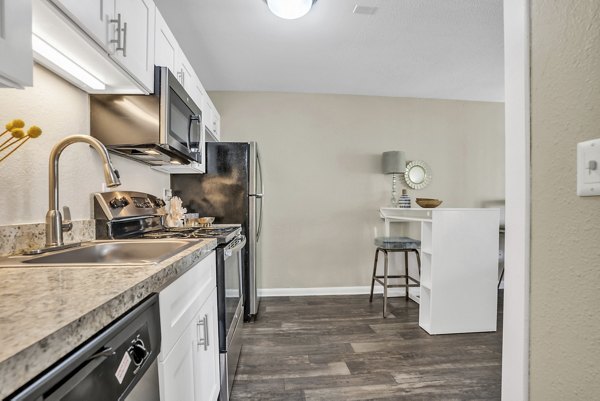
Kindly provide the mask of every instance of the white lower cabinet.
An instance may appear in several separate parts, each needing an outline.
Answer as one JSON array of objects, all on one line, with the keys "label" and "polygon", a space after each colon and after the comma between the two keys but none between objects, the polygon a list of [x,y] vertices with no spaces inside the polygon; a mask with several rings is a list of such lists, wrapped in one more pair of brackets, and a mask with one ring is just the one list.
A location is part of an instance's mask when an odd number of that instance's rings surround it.
[{"label": "white lower cabinet", "polygon": [[190,325],[183,333],[165,360],[159,362],[159,374],[161,397],[161,401],[179,401],[196,400],[194,385],[195,375],[194,369],[196,364],[194,360],[196,356],[195,349],[194,333],[195,328]]},{"label": "white lower cabinet", "polygon": [[217,401],[220,390],[217,301],[216,292],[216,266],[215,253],[213,252],[159,294],[162,338],[161,352],[158,359],[161,401]]},{"label": "white lower cabinet", "polygon": [[196,317],[195,324],[196,336],[195,335],[194,349],[195,357],[193,358],[195,365],[194,369],[195,401],[213,400],[217,400],[220,390],[219,359],[218,330],[216,289]]}]

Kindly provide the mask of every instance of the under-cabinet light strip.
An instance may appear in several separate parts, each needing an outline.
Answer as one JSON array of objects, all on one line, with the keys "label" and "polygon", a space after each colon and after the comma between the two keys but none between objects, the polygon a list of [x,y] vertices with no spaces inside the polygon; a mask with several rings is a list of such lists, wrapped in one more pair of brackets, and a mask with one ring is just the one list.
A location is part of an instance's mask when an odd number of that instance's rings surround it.
[{"label": "under-cabinet light strip", "polygon": [[51,62],[57,67],[94,90],[106,90],[106,85],[84,69],[71,59],[35,34],[32,34],[32,46],[34,51]]}]

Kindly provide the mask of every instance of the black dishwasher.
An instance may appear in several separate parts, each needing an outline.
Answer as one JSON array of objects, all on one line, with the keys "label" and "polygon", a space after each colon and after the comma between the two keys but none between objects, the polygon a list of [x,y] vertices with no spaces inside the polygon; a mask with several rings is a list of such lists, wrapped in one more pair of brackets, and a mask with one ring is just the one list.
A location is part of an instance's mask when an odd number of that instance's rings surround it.
[{"label": "black dishwasher", "polygon": [[160,350],[160,331],[158,295],[154,294],[146,299],[39,376],[4,400],[11,401],[135,401],[159,401],[158,374],[156,358]]}]

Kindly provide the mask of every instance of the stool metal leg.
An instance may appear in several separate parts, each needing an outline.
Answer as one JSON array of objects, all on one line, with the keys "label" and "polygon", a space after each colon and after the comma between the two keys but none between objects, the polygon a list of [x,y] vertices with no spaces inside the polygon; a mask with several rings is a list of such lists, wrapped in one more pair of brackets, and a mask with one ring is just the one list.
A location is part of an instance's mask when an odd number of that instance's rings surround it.
[{"label": "stool metal leg", "polygon": [[408,301],[409,299],[409,276],[408,257],[408,252],[404,252],[405,281],[406,285],[405,290],[405,300]]},{"label": "stool metal leg", "polygon": [[379,248],[377,248],[375,252],[374,265],[372,277],[371,289],[370,294],[369,302],[371,303],[373,299],[374,285],[375,280],[376,276],[377,263],[378,263]]},{"label": "stool metal leg", "polygon": [[414,250],[415,254],[416,252],[417,264],[419,276],[419,283],[421,280],[421,265],[420,254],[418,250]]},{"label": "stool metal leg", "polygon": [[382,250],[384,253],[384,278],[383,299],[383,317],[386,318],[387,314],[387,301],[388,279],[388,253],[386,250]]}]

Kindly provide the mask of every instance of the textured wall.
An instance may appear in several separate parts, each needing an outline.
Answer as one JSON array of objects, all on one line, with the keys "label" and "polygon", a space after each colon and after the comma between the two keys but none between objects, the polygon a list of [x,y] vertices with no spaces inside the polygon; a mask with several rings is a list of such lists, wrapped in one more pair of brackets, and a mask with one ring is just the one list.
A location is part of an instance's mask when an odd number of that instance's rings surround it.
[{"label": "textured wall", "polygon": [[263,254],[264,266],[263,282],[266,288],[340,287],[368,285],[374,249],[373,245],[374,227],[382,234],[382,222],[378,215],[378,207],[388,204],[392,178],[381,173],[381,152],[389,150],[403,150],[409,160],[425,160],[433,170],[433,183],[422,191],[410,191],[411,196],[441,198],[447,207],[477,207],[485,200],[504,199],[504,160],[503,103],[489,103],[355,96],[228,92],[212,92],[211,96],[222,116],[223,140],[257,140],[260,146],[265,176],[265,204]]},{"label": "textured wall", "polygon": [[[89,134],[89,104],[88,95],[37,64],[34,68],[34,86],[25,90],[7,89],[0,89],[0,123],[2,127],[13,118],[22,118],[28,125],[38,125],[45,131],[41,137],[30,141],[0,164],[0,225],[43,222],[48,208],[48,160],[51,147],[63,137],[74,134]],[[61,156],[59,168],[60,176],[60,204],[70,206],[73,219],[89,219],[92,215],[90,193],[101,191],[104,180],[100,159],[94,151],[85,144],[75,144],[66,149]],[[159,194],[162,188],[169,188],[169,175],[151,170],[149,167],[115,156],[111,156],[116,168],[120,171],[123,185],[118,189],[134,189]]]},{"label": "textured wall", "polygon": [[577,197],[576,192],[576,143],[600,137],[600,0],[532,0],[531,94],[532,202],[530,391],[532,401],[569,400],[594,400],[600,398],[600,320],[598,314],[600,303],[600,197]]}]

